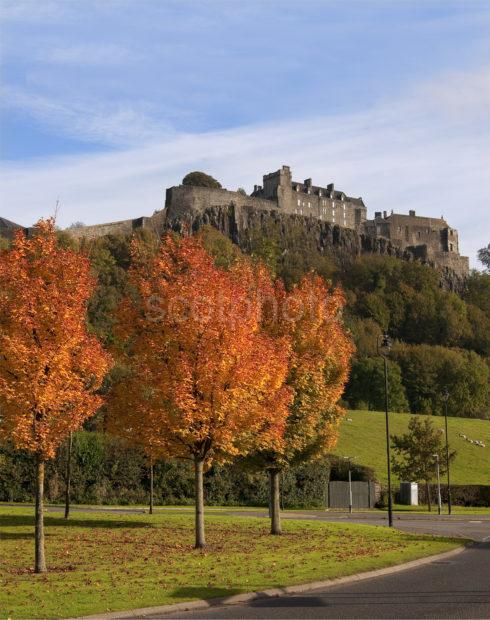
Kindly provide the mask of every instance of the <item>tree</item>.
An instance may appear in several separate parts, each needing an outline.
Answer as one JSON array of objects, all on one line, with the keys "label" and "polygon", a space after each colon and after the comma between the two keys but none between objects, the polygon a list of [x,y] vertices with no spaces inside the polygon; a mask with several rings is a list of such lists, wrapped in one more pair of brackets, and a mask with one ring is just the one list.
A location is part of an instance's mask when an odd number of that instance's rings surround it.
[{"label": "tree", "polygon": [[182,180],[182,184],[188,186],[194,186],[211,188],[216,189],[221,189],[222,185],[215,179],[211,176],[203,172],[199,171],[194,171],[187,174]]},{"label": "tree", "polygon": [[[384,363],[380,357],[364,357],[354,361],[351,373],[344,397],[353,408],[366,408],[370,410],[383,411],[385,404],[385,390]],[[396,362],[388,360],[388,383],[390,411],[405,412],[410,410],[402,381],[400,367]]]},{"label": "tree", "polygon": [[129,285],[133,293],[125,299],[120,310],[120,336],[122,344],[122,360],[136,380],[126,385],[135,392],[128,396],[132,406],[120,409],[119,432],[137,436],[142,443],[152,440],[152,450],[160,454],[190,460],[194,463],[196,504],[196,549],[205,546],[203,511],[203,471],[215,461],[222,462],[247,453],[257,446],[280,449],[288,405],[291,398],[290,391],[284,384],[287,375],[289,342],[287,338],[272,338],[260,330],[261,308],[258,295],[253,295],[249,284],[255,277],[254,265],[246,261],[228,271],[216,265],[198,237],[179,239],[167,234],[155,256],[149,256],[137,241],[133,245],[133,263],[129,273]]},{"label": "tree", "polygon": [[472,351],[425,345],[409,345],[397,343],[393,350],[393,358],[400,366],[411,411],[415,413],[431,413],[439,416],[443,409],[442,395],[445,386],[451,386],[451,397],[448,402],[449,415],[454,416],[488,418],[490,407],[490,368],[487,361]]},{"label": "tree", "polygon": [[[430,417],[426,416],[422,419],[418,416],[414,416],[409,420],[408,432],[402,435],[391,437],[393,450],[392,461],[393,472],[406,481],[424,482],[426,486],[428,509],[431,510],[430,491],[429,483],[435,475],[437,457],[439,461],[441,476],[446,472],[446,455],[442,429],[435,428]],[[451,462],[455,457],[456,453],[452,452],[448,455]]]},{"label": "tree", "polygon": [[11,249],[0,253],[0,408],[2,415],[0,438],[10,440],[17,449],[25,449],[35,454],[37,466],[35,544],[35,571],[43,573],[46,569],[44,546],[43,497],[45,462],[53,457],[58,446],[102,405],[102,398],[96,393],[110,365],[110,358],[93,335],[87,333],[86,316],[88,300],[95,287],[88,259],[72,251],[58,247],[53,220],[37,222],[33,238],[27,240],[22,232],[17,232]]},{"label": "tree", "polygon": [[483,264],[484,268],[484,270],[488,273],[490,273],[490,244],[487,245],[487,246],[478,250],[478,260]]},{"label": "tree", "polygon": [[[348,376],[349,361],[353,351],[353,346],[342,325],[341,314],[345,299],[339,288],[329,292],[323,280],[317,275],[310,273],[303,278],[300,283],[287,292],[281,282],[277,281],[268,295],[271,303],[265,305],[263,315],[263,329],[277,339],[289,337],[292,344],[288,357],[288,369],[287,384],[293,395],[289,408],[282,448],[257,451],[250,460],[269,471],[271,506],[271,534],[281,534],[280,509],[280,473],[290,465],[320,458],[336,444],[339,423],[344,412],[337,404]],[[263,292],[267,287],[261,286]]]}]

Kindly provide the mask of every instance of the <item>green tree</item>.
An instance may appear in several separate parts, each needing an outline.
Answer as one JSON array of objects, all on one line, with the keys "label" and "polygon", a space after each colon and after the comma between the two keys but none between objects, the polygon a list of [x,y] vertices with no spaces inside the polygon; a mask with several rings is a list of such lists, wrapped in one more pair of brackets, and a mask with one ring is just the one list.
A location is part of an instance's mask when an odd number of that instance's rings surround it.
[{"label": "green tree", "polygon": [[485,247],[480,249],[478,252],[477,257],[478,255],[478,260],[483,264],[484,268],[487,273],[490,273],[490,244],[489,244]]},{"label": "green tree", "polygon": [[440,415],[443,409],[442,394],[445,387],[450,385],[451,395],[448,404],[449,414],[453,416],[488,418],[490,410],[490,368],[487,360],[472,351],[425,345],[410,345],[399,343],[394,347],[393,358],[400,366],[410,408],[413,413],[426,413]]},{"label": "green tree", "polygon": [[[385,404],[385,392],[384,361],[379,357],[366,357],[354,361],[344,397],[353,408],[362,408],[366,407],[370,410],[384,410]],[[395,361],[388,361],[388,376],[389,410],[402,412],[410,410],[402,380],[400,367]]]},{"label": "green tree", "polygon": [[203,172],[199,171],[194,171],[187,174],[182,180],[182,184],[188,186],[194,186],[211,188],[218,189],[222,188],[222,185],[215,179],[211,176]]},{"label": "green tree", "polygon": [[[415,416],[409,420],[408,432],[402,435],[391,437],[393,450],[392,461],[392,470],[400,479],[411,482],[425,483],[429,511],[431,510],[430,483],[436,474],[436,461],[439,460],[440,474],[443,475],[446,471],[446,461],[445,444],[443,440],[443,431],[434,427],[432,420],[428,417],[422,418]],[[452,451],[449,455],[450,463],[455,457],[456,453]]]}]

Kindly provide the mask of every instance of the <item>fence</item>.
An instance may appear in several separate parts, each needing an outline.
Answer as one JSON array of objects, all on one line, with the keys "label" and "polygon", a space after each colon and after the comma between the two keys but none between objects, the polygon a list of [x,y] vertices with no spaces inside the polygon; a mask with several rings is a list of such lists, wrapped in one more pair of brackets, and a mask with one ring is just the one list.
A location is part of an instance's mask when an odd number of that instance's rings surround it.
[{"label": "fence", "polygon": [[[379,483],[368,481],[352,481],[352,505],[354,509],[367,508],[374,508],[380,494],[380,487]],[[327,504],[327,508],[349,508],[349,482],[341,481],[332,481],[328,483]]]}]

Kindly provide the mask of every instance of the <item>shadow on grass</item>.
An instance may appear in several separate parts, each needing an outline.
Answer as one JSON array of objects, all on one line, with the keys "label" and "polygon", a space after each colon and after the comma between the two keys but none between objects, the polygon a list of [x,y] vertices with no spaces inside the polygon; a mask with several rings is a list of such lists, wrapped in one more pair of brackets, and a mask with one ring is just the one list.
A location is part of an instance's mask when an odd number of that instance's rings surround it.
[{"label": "shadow on grass", "polygon": [[34,532],[4,532],[0,531],[0,541],[5,540],[26,540],[34,538]]},{"label": "shadow on grass", "polygon": [[[57,517],[45,515],[44,522],[46,527],[89,528],[123,529],[146,528],[153,527],[152,521],[141,521],[108,519],[88,519],[70,518],[66,520],[62,516]],[[0,527],[20,527],[29,526],[34,527],[34,513],[32,516],[26,515],[0,515]],[[0,535],[3,539],[8,537],[13,538],[12,534],[3,533]]]}]

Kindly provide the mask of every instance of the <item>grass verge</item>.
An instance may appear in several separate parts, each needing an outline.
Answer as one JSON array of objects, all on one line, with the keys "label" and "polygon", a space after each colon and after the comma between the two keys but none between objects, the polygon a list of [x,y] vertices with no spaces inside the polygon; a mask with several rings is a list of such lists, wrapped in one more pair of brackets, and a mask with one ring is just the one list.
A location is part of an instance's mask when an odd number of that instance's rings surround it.
[{"label": "grass verge", "polygon": [[459,545],[461,541],[407,533],[374,526],[285,520],[283,537],[271,537],[268,533],[268,521],[226,516],[208,516],[206,520],[208,547],[203,551],[193,550],[193,518],[189,515],[136,515],[76,513],[66,524],[62,516],[46,515],[46,547],[49,572],[41,575],[33,574],[33,509],[0,507],[2,564],[0,592],[0,616],[12,618],[47,618],[75,616],[215,597],[336,577],[387,566],[446,551]]}]

